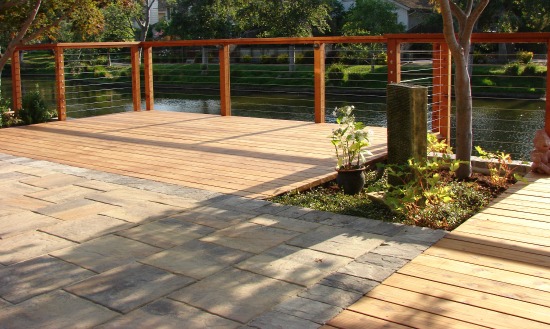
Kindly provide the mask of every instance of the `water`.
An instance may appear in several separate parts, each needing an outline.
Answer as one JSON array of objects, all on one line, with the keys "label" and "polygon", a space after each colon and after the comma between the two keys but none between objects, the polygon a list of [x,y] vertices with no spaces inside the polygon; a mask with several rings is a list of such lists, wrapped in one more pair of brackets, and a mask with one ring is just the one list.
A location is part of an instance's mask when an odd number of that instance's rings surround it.
[{"label": "water", "polygon": [[[478,145],[489,151],[501,150],[512,154],[515,160],[529,160],[529,154],[532,149],[532,140],[535,130],[544,128],[545,112],[545,101],[539,100],[475,99],[473,113],[474,146]],[[242,94],[235,92],[232,96],[232,115],[310,121],[314,120],[313,94],[292,92],[278,93],[266,93],[258,92]],[[101,84],[101,86],[75,85],[66,84],[67,115],[70,119],[128,111],[132,111],[131,87],[129,82],[123,83]],[[155,89],[155,110],[164,111],[189,112],[212,114],[220,114],[220,104],[216,89],[209,92],[161,90]],[[358,120],[373,126],[386,126],[385,98],[378,96],[354,96],[346,95],[340,96],[327,93],[327,110],[326,117],[329,122],[334,120],[330,115],[334,107],[350,104],[355,105]],[[54,94],[54,80],[33,80],[23,77],[23,90],[31,90],[37,84],[45,99],[55,107]],[[11,96],[11,81],[2,79],[2,92],[4,96]],[[455,136],[454,115],[452,121],[451,135]]]}]

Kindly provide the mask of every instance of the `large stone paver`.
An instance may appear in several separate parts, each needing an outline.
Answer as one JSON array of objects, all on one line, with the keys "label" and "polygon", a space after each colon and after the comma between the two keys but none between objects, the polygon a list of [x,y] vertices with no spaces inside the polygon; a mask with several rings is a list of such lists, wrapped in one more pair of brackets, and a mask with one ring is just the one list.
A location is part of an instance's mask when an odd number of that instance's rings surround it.
[{"label": "large stone paver", "polygon": [[202,279],[218,272],[231,265],[239,262],[252,256],[253,254],[240,250],[196,240],[192,240],[179,246],[153,255],[141,261],[144,263],[164,269],[171,272],[180,274],[197,279]]},{"label": "large stone paver", "polygon": [[188,241],[199,238],[212,233],[216,231],[213,228],[179,220],[175,218],[165,218],[160,220],[126,230],[118,232],[119,235],[166,249],[180,245]]},{"label": "large stone paver", "polygon": [[82,198],[90,195],[97,194],[99,191],[92,189],[88,188],[74,185],[64,185],[54,188],[26,194],[26,195],[35,199],[39,199],[53,203],[60,203],[74,199]]},{"label": "large stone paver", "polygon": [[75,199],[73,200],[69,200],[65,202],[40,208],[34,211],[38,213],[64,220],[71,220],[99,214],[106,211],[119,209],[121,207],[85,199]]},{"label": "large stone paver", "polygon": [[232,321],[190,306],[177,301],[166,299],[162,299],[112,320],[96,329],[142,328],[155,328],[170,329],[193,328],[209,328],[232,329],[240,327],[240,323]]},{"label": "large stone paver", "polygon": [[119,266],[131,263],[138,259],[143,258],[160,251],[162,249],[136,241],[114,235],[110,235],[95,239],[73,247],[71,247],[51,253],[54,256],[62,259],[66,261],[97,272],[103,272]]},{"label": "large stone paver", "polygon": [[235,269],[227,269],[169,295],[169,298],[181,301],[193,306],[238,322],[245,323],[275,306],[286,299],[296,294],[303,289],[299,286],[252,273]]},{"label": "large stone paver", "polygon": [[193,279],[177,275],[172,274],[154,267],[141,264],[134,263],[125,266],[119,267],[95,276],[64,289],[76,295],[93,301],[99,304],[123,313],[127,313],[154,300],[193,282]]},{"label": "large stone paver", "polygon": [[330,226],[321,226],[321,227],[295,238],[287,243],[298,247],[307,248],[353,258],[357,257],[377,247],[384,242],[387,237],[345,228],[338,228]]},{"label": "large stone paver", "polygon": [[94,275],[94,273],[85,269],[63,261],[50,256],[43,256],[0,269],[0,297],[1,297],[13,303],[17,303],[40,294],[46,293],[62,287],[82,280]]},{"label": "large stone paver", "polygon": [[200,240],[210,242],[253,253],[259,253],[273,247],[299,235],[299,233],[294,231],[290,231],[273,227],[260,225],[249,222],[232,226],[218,231]]},{"label": "large stone paver", "polygon": [[10,207],[19,209],[30,210],[32,211],[52,205],[54,204],[51,202],[44,201],[22,195],[17,195],[19,196],[14,196],[2,199],[0,197],[0,216],[4,216],[2,211],[6,208]]},{"label": "large stone paver", "polygon": [[40,232],[32,232],[15,236],[0,240],[0,264],[9,265],[47,254],[47,253],[75,245],[75,244],[67,240],[63,239],[47,234]]},{"label": "large stone paver", "polygon": [[304,249],[285,245],[280,245],[276,247],[236,265],[238,268],[281,280],[307,287],[320,280],[329,273],[335,271],[339,268],[344,266],[352,260],[351,258],[343,257],[308,249]]},{"label": "large stone paver", "polygon": [[31,328],[52,329],[71,328],[80,329],[91,328],[117,316],[117,313],[63,291],[58,290],[26,301],[19,304],[7,307],[1,310],[0,315],[0,329],[27,329]]},{"label": "large stone paver", "polygon": [[47,176],[39,177],[34,177],[22,180],[20,181],[26,184],[37,187],[52,189],[52,188],[68,186],[72,184],[77,183],[84,179],[76,176],[59,173],[53,173]]},{"label": "large stone paver", "polygon": [[96,215],[85,217],[68,221],[62,221],[53,225],[41,228],[40,231],[72,241],[80,243],[115,232],[117,232],[135,226],[135,224],[127,222],[106,216]]},{"label": "large stone paver", "polygon": [[223,209],[206,206],[204,207],[195,208],[181,213],[172,217],[182,220],[189,221],[198,224],[218,229],[223,229],[246,221],[254,217],[254,214],[245,213],[233,210]]},{"label": "large stone paver", "polygon": [[265,214],[252,218],[250,222],[261,225],[284,229],[297,232],[304,233],[311,231],[319,227],[320,224],[308,222],[291,218],[284,217]]},{"label": "large stone paver", "polygon": [[140,202],[134,202],[123,207],[121,206],[117,206],[112,209],[100,212],[101,215],[103,215],[116,218],[130,222],[137,223],[145,223],[154,220],[168,217],[184,210],[181,208],[149,201],[144,201]]},{"label": "large stone paver", "polygon": [[38,214],[27,210],[23,210],[6,216],[0,216],[0,239],[4,239],[8,237],[17,235],[26,232],[53,225],[62,221],[51,217]]},{"label": "large stone paver", "polygon": [[0,200],[8,198],[21,196],[25,194],[43,190],[43,188],[33,186],[22,183],[18,181],[13,181],[9,181],[0,183]]}]

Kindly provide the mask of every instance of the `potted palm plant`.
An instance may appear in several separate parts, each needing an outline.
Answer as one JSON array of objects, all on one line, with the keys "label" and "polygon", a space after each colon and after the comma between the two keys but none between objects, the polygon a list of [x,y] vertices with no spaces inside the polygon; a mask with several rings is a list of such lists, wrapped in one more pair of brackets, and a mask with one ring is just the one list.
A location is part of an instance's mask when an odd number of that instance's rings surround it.
[{"label": "potted palm plant", "polygon": [[336,170],[338,172],[337,181],[338,185],[342,188],[345,194],[356,194],[361,191],[365,183],[365,178],[364,174],[365,168],[366,155],[372,155],[372,153],[366,149],[370,144],[369,139],[373,132],[366,131],[363,122],[355,122],[354,110],[354,106],[345,106],[340,108],[336,108],[332,115],[336,117],[338,128],[332,131],[331,141],[335,149],[337,161]]}]

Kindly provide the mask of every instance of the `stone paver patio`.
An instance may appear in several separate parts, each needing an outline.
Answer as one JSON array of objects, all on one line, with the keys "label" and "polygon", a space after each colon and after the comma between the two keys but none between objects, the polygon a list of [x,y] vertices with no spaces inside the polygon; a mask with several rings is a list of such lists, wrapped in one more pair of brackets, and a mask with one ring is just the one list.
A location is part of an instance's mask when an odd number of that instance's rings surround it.
[{"label": "stone paver patio", "polygon": [[210,328],[318,328],[442,237],[445,232],[385,223],[379,221],[274,204],[266,201],[245,198],[13,156],[0,153],[0,328]]}]

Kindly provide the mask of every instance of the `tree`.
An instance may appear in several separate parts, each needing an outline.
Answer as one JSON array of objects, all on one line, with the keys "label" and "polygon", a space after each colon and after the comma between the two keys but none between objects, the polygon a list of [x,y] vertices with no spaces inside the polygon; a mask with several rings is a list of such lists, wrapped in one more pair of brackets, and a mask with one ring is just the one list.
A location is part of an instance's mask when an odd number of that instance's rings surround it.
[{"label": "tree", "polygon": [[399,33],[405,31],[405,26],[397,21],[397,14],[393,11],[396,9],[395,5],[385,0],[357,0],[354,6],[351,7],[346,16],[346,22],[343,27],[343,33],[346,35],[381,35],[387,33]]},{"label": "tree", "polygon": [[0,4],[0,20],[2,24],[2,30],[0,30],[0,74],[17,46],[38,41],[43,38],[48,37],[53,39],[61,23],[65,21],[72,23],[72,28],[79,31],[83,37],[89,36],[99,32],[103,23],[103,17],[99,9],[109,1],[103,0],[8,0]]},{"label": "tree", "polygon": [[150,27],[151,14],[151,10],[155,3],[158,4],[157,0],[132,0],[132,5],[129,9],[132,11],[133,21],[138,27],[137,29],[139,34],[138,41],[145,41]]},{"label": "tree", "polygon": [[169,25],[169,34],[178,36],[183,39],[203,39],[226,38],[234,37],[236,32],[235,27],[234,18],[236,7],[231,1],[207,0],[177,0],[175,4],[172,8],[172,18]]},{"label": "tree", "polygon": [[262,0],[248,0],[238,11],[235,17],[237,24],[245,36],[270,37],[303,37],[312,36],[315,30],[322,34],[330,28],[328,22],[330,19],[330,8],[326,0],[295,0],[291,1],[287,0],[268,1]]},{"label": "tree", "polygon": [[[455,93],[456,115],[456,158],[462,162],[457,172],[458,179],[464,179],[470,176],[471,172],[472,132],[472,108],[471,85],[470,76],[468,70],[471,42],[471,36],[475,25],[490,0],[467,0],[466,4],[462,7],[458,3],[451,0],[437,0],[443,19],[443,31],[445,39],[450,49],[455,67],[455,80],[454,85]],[[455,27],[453,23],[453,16],[456,20],[458,31],[455,31]]]}]

